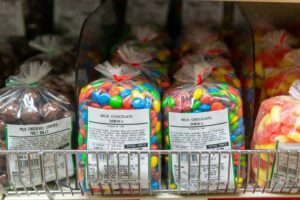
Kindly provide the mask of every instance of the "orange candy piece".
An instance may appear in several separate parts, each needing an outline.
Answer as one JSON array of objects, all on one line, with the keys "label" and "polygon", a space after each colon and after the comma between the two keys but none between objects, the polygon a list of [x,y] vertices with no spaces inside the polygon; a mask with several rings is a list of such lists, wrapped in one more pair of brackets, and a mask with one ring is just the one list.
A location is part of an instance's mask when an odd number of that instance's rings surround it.
[{"label": "orange candy piece", "polygon": [[120,89],[116,87],[114,88],[113,88],[109,90],[109,94],[111,97],[114,96],[118,96],[120,92]]},{"label": "orange candy piece", "polygon": [[223,109],[223,105],[219,102],[215,102],[211,105],[211,109],[212,111],[219,110]]}]

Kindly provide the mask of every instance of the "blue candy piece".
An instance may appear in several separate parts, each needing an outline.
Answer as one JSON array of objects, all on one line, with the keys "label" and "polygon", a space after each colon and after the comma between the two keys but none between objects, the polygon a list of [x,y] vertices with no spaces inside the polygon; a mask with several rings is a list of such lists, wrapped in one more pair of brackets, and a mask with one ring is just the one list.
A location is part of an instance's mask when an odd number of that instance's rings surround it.
[{"label": "blue candy piece", "polygon": [[98,102],[98,96],[99,92],[97,91],[93,91],[92,95],[92,99],[94,102]]},{"label": "blue candy piece", "polygon": [[235,144],[236,148],[239,148],[244,145],[244,141],[239,142],[241,143]]},{"label": "blue candy piece", "polygon": [[132,90],[130,89],[124,89],[124,90],[120,92],[120,97],[124,98],[123,99],[130,95],[132,92]]},{"label": "blue candy piece", "polygon": [[211,106],[206,104],[202,104],[204,105],[200,105],[199,109],[202,111],[210,111],[211,110]]},{"label": "blue candy piece", "polygon": [[157,90],[161,96],[163,93],[163,91],[161,87],[159,86],[158,85]]},{"label": "blue candy piece", "polygon": [[232,135],[235,135],[236,136],[242,133],[242,129],[240,127],[238,128],[234,131]]},{"label": "blue candy piece", "polygon": [[107,105],[108,104],[110,99],[110,95],[109,94],[105,92],[106,93],[103,93],[99,95],[98,96],[97,101],[98,99],[98,103],[102,106]]},{"label": "blue candy piece", "polygon": [[158,114],[158,120],[161,121],[162,121],[162,113],[160,111]]},{"label": "blue candy piece", "polygon": [[208,92],[219,92],[219,89],[215,88],[208,88]]},{"label": "blue candy piece", "polygon": [[140,109],[145,107],[145,101],[141,98],[134,98],[132,101],[132,106],[137,109]]},{"label": "blue candy piece", "polygon": [[151,139],[151,143],[153,144],[157,142],[157,136],[155,134]]},{"label": "blue candy piece", "polygon": [[231,141],[233,141],[237,138],[236,137],[235,135],[231,135],[230,137]]},{"label": "blue candy piece", "polygon": [[194,113],[201,113],[203,111],[199,110],[195,110],[195,111],[192,112]]},{"label": "blue candy piece", "polygon": [[239,123],[239,127],[243,127],[243,118],[242,118],[240,120],[239,118],[238,125]]},{"label": "blue candy piece", "polygon": [[83,102],[81,105],[80,103],[79,110],[82,111],[85,109],[85,104]]},{"label": "blue candy piece", "polygon": [[138,90],[140,93],[144,91],[143,90],[141,87],[135,86],[133,88],[134,90]]},{"label": "blue candy piece", "polygon": [[149,98],[145,98],[145,108],[151,108],[152,106],[152,102]]},{"label": "blue candy piece", "polygon": [[88,119],[88,115],[87,110],[83,110],[81,114],[81,117],[84,123],[87,123]]},{"label": "blue candy piece", "polygon": [[149,90],[153,90],[155,88],[149,83],[145,82],[144,84],[143,82],[143,86],[144,86]]},{"label": "blue candy piece", "polygon": [[159,183],[156,181],[155,181],[151,183],[151,189],[153,190],[157,190],[159,186]]}]

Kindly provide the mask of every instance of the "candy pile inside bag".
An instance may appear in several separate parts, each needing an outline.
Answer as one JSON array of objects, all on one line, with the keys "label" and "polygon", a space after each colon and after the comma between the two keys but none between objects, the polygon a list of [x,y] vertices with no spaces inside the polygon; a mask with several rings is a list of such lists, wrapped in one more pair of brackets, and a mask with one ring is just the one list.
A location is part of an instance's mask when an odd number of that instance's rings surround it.
[{"label": "candy pile inside bag", "polygon": [[[142,76],[140,71],[135,68],[123,65],[112,66],[110,63],[106,62],[95,67],[95,69],[103,74],[105,78],[99,79],[82,88],[79,97],[79,120],[80,130],[78,139],[79,145],[79,149],[96,150],[157,150],[162,148],[162,134],[161,123],[162,119],[161,108],[161,97],[155,86],[144,77]],[[159,161],[158,157],[155,153],[151,155],[132,155],[130,163],[132,183],[125,181],[120,184],[116,181],[109,184],[106,181],[99,189],[96,173],[97,160],[100,167],[99,172],[101,176],[107,176],[107,165],[108,159],[106,154],[99,154],[97,159],[91,155],[83,154],[79,154],[79,165],[78,177],[82,188],[86,190],[90,188],[94,191],[106,192],[110,192],[110,189],[124,192],[139,189],[139,184],[136,182],[138,174],[138,163],[140,163],[141,180],[140,185],[143,190],[148,188],[148,181],[151,176],[151,189],[156,190],[159,186],[159,174],[158,169]],[[109,167],[111,172],[111,176],[115,176],[118,169],[117,163],[119,162],[120,178],[127,180],[128,176],[128,154],[119,155],[113,154],[109,160]]]},{"label": "candy pile inside bag", "polygon": [[[296,80],[289,90],[289,95],[276,96],[265,100],[262,102],[257,116],[251,145],[251,149],[260,150],[280,150],[284,151],[291,150],[299,150],[300,146],[300,131],[299,126],[300,112],[300,82]],[[288,154],[274,154],[262,153],[251,156],[251,179],[261,187],[269,187],[277,189],[293,187],[294,181],[290,181],[300,176],[296,162],[298,156],[294,154],[286,155]],[[299,187],[299,182],[294,187]],[[290,168],[287,170],[287,165]]]},{"label": "candy pile inside bag", "polygon": [[[226,150],[233,149],[245,149],[245,140],[243,116],[242,100],[238,89],[230,85],[210,76],[213,68],[207,61],[195,64],[189,64],[185,65],[175,73],[174,78],[178,83],[165,92],[163,100],[164,122],[163,121],[164,130],[165,148],[173,150],[211,150],[222,149]],[[207,178],[208,174],[205,170],[205,167],[201,168],[201,176],[199,180],[199,174],[198,170],[199,162],[204,166],[208,165],[208,160],[215,160],[211,162],[220,162],[221,164],[219,189],[226,187],[227,180],[229,180],[229,187],[241,187],[246,175],[246,157],[241,155],[239,163],[238,157],[235,153],[231,159],[228,155],[222,155],[220,159],[216,154],[213,159],[201,154],[200,161],[198,153],[189,157],[182,153],[180,158],[176,155],[167,158],[166,163],[172,166],[167,167],[172,172],[166,172],[171,174],[169,187],[176,190],[178,182],[178,164],[180,161],[181,171],[181,182],[180,186],[181,190],[197,191],[198,188],[203,189],[207,188]],[[218,181],[217,165],[211,164],[210,182]],[[190,181],[188,181],[189,168],[187,164],[191,161],[192,175]],[[210,183],[210,189],[214,191],[216,185]],[[232,164],[228,165],[229,159],[233,160]],[[230,171],[230,175],[226,172]],[[199,185],[199,181],[203,183]]]}]

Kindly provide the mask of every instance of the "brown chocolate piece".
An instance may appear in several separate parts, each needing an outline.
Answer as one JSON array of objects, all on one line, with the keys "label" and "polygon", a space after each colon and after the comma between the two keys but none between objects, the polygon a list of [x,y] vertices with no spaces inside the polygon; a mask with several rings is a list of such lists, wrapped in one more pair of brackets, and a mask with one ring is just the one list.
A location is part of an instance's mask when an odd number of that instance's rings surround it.
[{"label": "brown chocolate piece", "polygon": [[56,104],[52,102],[47,102],[49,103],[44,104],[42,108],[42,110],[44,118],[44,122],[48,122],[60,119],[61,117],[62,119],[62,109]]},{"label": "brown chocolate piece", "polygon": [[27,107],[29,108],[24,108],[21,113],[21,120],[22,120],[24,124],[39,124],[40,122],[40,115],[37,109],[32,107]]},{"label": "brown chocolate piece", "polygon": [[6,124],[7,123],[16,123],[17,121],[17,114],[19,110],[19,105],[14,101],[12,102],[7,104],[3,104],[1,107],[0,105],[2,117]]}]

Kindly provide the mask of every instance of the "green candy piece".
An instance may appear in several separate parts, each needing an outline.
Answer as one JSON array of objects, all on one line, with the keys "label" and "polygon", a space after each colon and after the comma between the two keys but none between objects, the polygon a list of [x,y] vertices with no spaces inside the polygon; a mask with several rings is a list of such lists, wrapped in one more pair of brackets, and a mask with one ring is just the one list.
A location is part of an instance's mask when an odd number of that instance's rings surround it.
[{"label": "green candy piece", "polygon": [[91,85],[92,87],[97,88],[103,84],[103,82],[99,80],[97,80],[91,83]]},{"label": "green candy piece", "polygon": [[215,96],[220,97],[224,96],[222,93],[218,92],[211,92],[209,93],[211,96]]},{"label": "green candy piece", "polygon": [[146,91],[149,91],[149,89],[143,85],[139,85],[139,87]]},{"label": "green candy piece", "polygon": [[238,100],[236,96],[232,94],[229,94],[230,98],[233,102],[237,104],[238,102]]},{"label": "green candy piece", "polygon": [[86,163],[87,158],[86,160],[86,154],[82,154],[82,161],[85,165]]},{"label": "green candy piece", "polygon": [[241,161],[245,161],[247,157],[245,156],[247,155],[242,155],[240,159]]},{"label": "green candy piece", "polygon": [[234,114],[233,113],[229,113],[229,123],[231,121],[234,116]]},{"label": "green candy piece", "polygon": [[158,143],[160,143],[162,140],[162,131],[161,130],[156,134]]},{"label": "green candy piece", "polygon": [[243,137],[242,135],[238,135],[236,138],[236,142],[238,142],[242,141]]},{"label": "green candy piece", "polygon": [[170,96],[168,99],[168,105],[170,108],[174,107],[176,103],[173,97]]},{"label": "green candy piece", "polygon": [[169,97],[165,97],[167,98],[163,99],[163,103],[162,104],[163,108],[167,107],[168,103],[168,101]]},{"label": "green candy piece", "polygon": [[111,107],[116,109],[121,107],[122,105],[122,98],[119,96],[112,96],[109,101],[109,103]]},{"label": "green candy piece", "polygon": [[87,130],[88,126],[87,124],[84,124],[83,127],[84,130]]},{"label": "green candy piece", "polygon": [[79,134],[78,141],[79,145],[81,146],[83,144],[84,140],[81,134]]},{"label": "green candy piece", "polygon": [[236,106],[233,112],[236,116],[238,113],[238,108],[239,110],[238,106]]},{"label": "green candy piece", "polygon": [[238,125],[238,121],[234,123],[230,128],[231,132],[235,131],[237,129]]},{"label": "green candy piece", "polygon": [[246,165],[246,161],[244,161],[240,163],[241,168],[242,167],[246,167],[247,163]]},{"label": "green candy piece", "polygon": [[153,90],[149,93],[151,93],[155,100],[159,100],[160,98],[160,94],[155,90]]},{"label": "green candy piece", "polygon": [[193,111],[198,109],[199,108],[201,104],[199,100],[198,100],[194,101],[194,102],[192,106],[192,109]]}]

